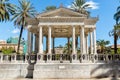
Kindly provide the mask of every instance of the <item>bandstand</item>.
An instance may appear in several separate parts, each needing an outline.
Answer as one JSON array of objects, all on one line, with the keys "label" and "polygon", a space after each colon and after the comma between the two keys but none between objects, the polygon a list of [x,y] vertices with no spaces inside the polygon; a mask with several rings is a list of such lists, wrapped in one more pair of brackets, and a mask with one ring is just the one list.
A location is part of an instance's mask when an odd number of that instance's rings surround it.
[{"label": "bandstand", "polygon": [[[54,53],[54,39],[57,38],[67,38],[68,40],[68,51],[70,50],[69,47],[70,42],[70,38],[72,38],[72,54],[70,54],[71,62],[78,62],[77,60],[78,56],[77,51],[76,49],[78,44],[75,43],[77,42],[76,38],[80,37],[79,44],[80,42],[80,53],[78,54],[83,55],[91,54],[93,55],[97,54],[96,49],[96,23],[98,20],[98,18],[96,17],[90,17],[87,11],[82,11],[82,13],[77,12],[67,8],[61,7],[55,10],[42,13],[38,15],[37,16],[35,19],[28,19],[28,27],[27,25],[28,33],[28,54],[31,54],[33,49],[32,49],[35,45],[34,50],[37,55],[37,63],[42,61],[42,63],[44,59],[44,55],[48,55],[47,56],[46,58],[48,62],[53,62],[53,58],[56,53]],[[46,54],[45,53],[43,50],[43,44],[44,40],[43,37],[47,38],[46,39]],[[87,43],[90,43],[90,50],[89,48],[89,44]],[[34,39],[34,44],[33,42]],[[90,40],[89,38],[90,36]]]},{"label": "bandstand", "polygon": [[[38,14],[36,18],[28,19],[28,27],[27,25],[28,33],[28,55],[31,55],[33,48],[34,45],[34,50],[37,56],[36,59],[36,65],[35,63],[34,68],[33,77],[36,78],[90,78],[90,69],[87,67],[91,66],[87,64],[86,65],[80,64],[83,63],[95,62],[96,61],[90,58],[96,56],[93,56],[97,54],[96,49],[96,23],[98,20],[98,18],[96,17],[90,17],[90,16],[87,11],[84,11],[83,9],[82,13],[78,12],[75,11],[61,6],[60,8],[50,11],[44,12],[40,14]],[[67,38],[68,40],[68,51],[70,50],[69,48],[70,42],[70,38],[72,38],[72,54],[59,54],[59,59],[58,56],[54,51],[54,39],[57,38]],[[76,49],[78,44],[76,44],[76,38],[80,37],[79,44],[80,42],[80,53],[78,53]],[[43,51],[43,44],[44,40],[43,37],[47,38],[46,39],[46,52]],[[89,42],[90,44],[90,50],[89,47]],[[91,57],[88,55],[92,55]],[[89,35],[90,39],[88,37]],[[57,56],[57,60],[56,58]]]}]

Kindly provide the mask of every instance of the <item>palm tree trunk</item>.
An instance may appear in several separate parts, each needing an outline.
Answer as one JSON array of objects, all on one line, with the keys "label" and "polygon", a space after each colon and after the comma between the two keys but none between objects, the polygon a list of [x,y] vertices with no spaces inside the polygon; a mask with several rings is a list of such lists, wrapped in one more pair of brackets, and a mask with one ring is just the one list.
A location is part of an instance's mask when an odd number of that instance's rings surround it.
[{"label": "palm tree trunk", "polygon": [[117,51],[117,36],[115,32],[114,39],[114,52],[116,55]]},{"label": "palm tree trunk", "polygon": [[19,38],[18,45],[17,52],[19,55],[20,43],[23,31],[23,24],[21,27]]}]

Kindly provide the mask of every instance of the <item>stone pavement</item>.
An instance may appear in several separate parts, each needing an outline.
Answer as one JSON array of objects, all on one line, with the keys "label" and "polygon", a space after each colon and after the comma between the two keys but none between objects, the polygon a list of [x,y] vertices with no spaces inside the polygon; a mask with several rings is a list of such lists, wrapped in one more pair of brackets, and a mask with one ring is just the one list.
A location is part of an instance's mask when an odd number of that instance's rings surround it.
[{"label": "stone pavement", "polygon": [[0,79],[1,80],[120,80],[120,78],[116,79],[117,78],[102,78],[96,79],[98,78],[94,79],[96,78],[92,79]]}]

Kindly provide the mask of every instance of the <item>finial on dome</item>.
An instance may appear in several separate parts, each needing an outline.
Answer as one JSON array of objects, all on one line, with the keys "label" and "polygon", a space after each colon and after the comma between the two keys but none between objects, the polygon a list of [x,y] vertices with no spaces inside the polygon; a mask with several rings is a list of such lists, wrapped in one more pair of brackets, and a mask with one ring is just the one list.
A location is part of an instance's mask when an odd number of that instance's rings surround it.
[{"label": "finial on dome", "polygon": [[63,8],[63,4],[61,2],[60,7],[61,8]]}]

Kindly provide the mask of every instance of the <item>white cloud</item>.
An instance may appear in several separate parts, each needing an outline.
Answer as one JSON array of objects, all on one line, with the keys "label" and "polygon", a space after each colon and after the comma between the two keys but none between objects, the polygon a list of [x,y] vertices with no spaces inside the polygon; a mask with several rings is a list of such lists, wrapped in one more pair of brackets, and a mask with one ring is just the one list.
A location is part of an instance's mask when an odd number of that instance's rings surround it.
[{"label": "white cloud", "polygon": [[[83,5],[89,4],[87,5],[89,5],[88,8],[85,9],[90,9],[94,10],[95,9],[99,9],[99,5],[98,7],[99,4],[95,2],[94,2],[92,0],[88,1]],[[73,9],[70,4],[69,6],[68,4],[67,8]]]},{"label": "white cloud", "polygon": [[89,4],[89,8],[94,9],[99,9],[98,3],[94,2],[91,0],[92,1],[88,1],[84,4]]},{"label": "white cloud", "polygon": [[67,8],[71,8],[71,5],[68,5]]},{"label": "white cloud", "polygon": [[15,34],[20,32],[20,30],[19,29],[15,29],[11,32]]}]

